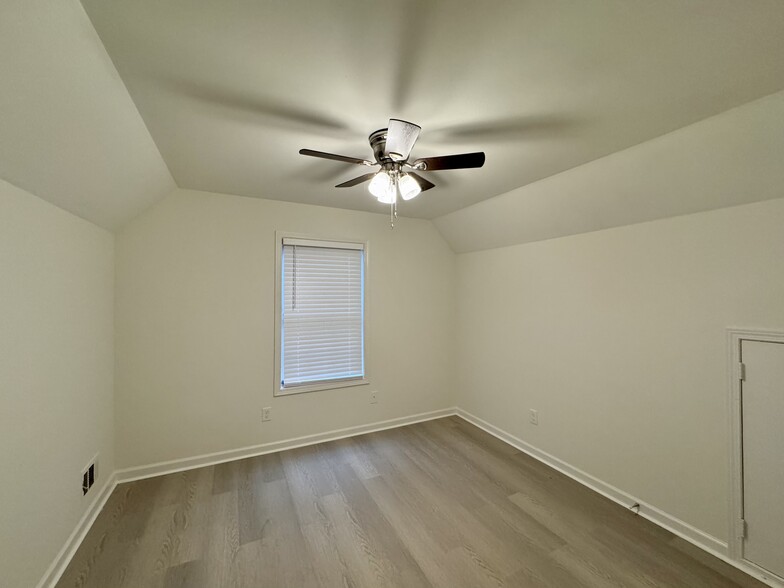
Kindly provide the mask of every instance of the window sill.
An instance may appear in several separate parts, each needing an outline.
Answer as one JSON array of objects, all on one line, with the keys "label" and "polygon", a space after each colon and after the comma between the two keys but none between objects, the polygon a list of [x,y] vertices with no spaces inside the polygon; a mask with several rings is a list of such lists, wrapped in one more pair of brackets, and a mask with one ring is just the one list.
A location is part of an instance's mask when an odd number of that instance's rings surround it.
[{"label": "window sill", "polygon": [[361,379],[345,380],[341,380],[329,382],[319,382],[311,384],[306,384],[284,388],[279,387],[275,392],[274,396],[283,396],[334,389],[345,388],[362,385],[367,385],[371,382],[366,378]]}]

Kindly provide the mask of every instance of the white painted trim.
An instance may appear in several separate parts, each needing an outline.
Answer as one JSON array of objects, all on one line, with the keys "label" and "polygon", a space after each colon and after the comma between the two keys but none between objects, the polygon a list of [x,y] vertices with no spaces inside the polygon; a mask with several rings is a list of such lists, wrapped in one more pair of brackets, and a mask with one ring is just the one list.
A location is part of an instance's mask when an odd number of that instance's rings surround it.
[{"label": "white painted trim", "polygon": [[104,486],[89,507],[37,586],[37,588],[54,588],[110,496],[118,484],[132,481],[221,463],[349,437],[403,426],[449,416],[456,415],[456,408],[452,407],[369,424],[351,427],[265,444],[155,464],[115,471],[109,477]]},{"label": "white painted trim", "polygon": [[[369,266],[370,248],[368,239],[341,239],[318,237],[312,235],[276,230],[275,237],[274,284],[274,338],[273,397],[283,397],[298,394],[371,384],[370,376],[371,370],[368,341],[370,310]],[[339,381],[324,381],[287,388],[281,387],[281,355],[282,347],[281,334],[282,306],[282,260],[283,246],[286,242],[308,244],[315,246],[327,247],[332,244],[347,248],[363,251],[363,351],[364,373],[362,379],[350,379]]]},{"label": "white painted trim", "polygon": [[766,569],[759,566],[750,561],[744,559],[736,562],[730,562],[734,565],[745,572],[774,588],[784,588],[784,578],[780,578]]},{"label": "white painted trim", "polygon": [[741,347],[743,341],[755,341],[784,344],[784,333],[763,329],[727,328],[728,362],[727,370],[728,378],[728,410],[730,436],[728,479],[729,491],[729,507],[728,511],[730,535],[728,545],[728,553],[734,564],[749,573],[773,586],[784,586],[784,578],[780,578],[744,558],[743,548],[744,544],[740,524],[744,514],[743,501],[742,450],[743,446],[742,423],[742,384],[738,368],[742,360]]},{"label": "white painted trim", "polygon": [[93,524],[105,505],[118,483],[116,474],[112,473],[107,480],[88,508],[38,584],[36,588],[53,588],[59,580]]},{"label": "white painted trim", "polygon": [[636,503],[640,504],[640,515],[746,573],[775,588],[784,588],[784,584],[771,577],[768,572],[743,560],[728,558],[728,547],[726,543],[686,523],[651,505],[644,503],[625,492],[531,445],[457,406],[403,417],[275,442],[116,471],[109,478],[84,515],[36,588],[53,588],[59,579],[114,489],[120,483],[132,481],[226,462],[408,425],[449,416],[456,415],[547,465],[626,508]]},{"label": "white painted trim", "polygon": [[116,471],[118,483],[122,483],[237,460],[325,442],[398,427],[457,414],[455,408],[447,408],[373,423],[329,431],[321,433],[231,450],[224,451],[137,467]]},{"label": "white painted trim", "polygon": [[728,354],[727,367],[728,389],[729,393],[727,403],[729,439],[728,456],[729,463],[728,472],[728,527],[729,531],[728,550],[728,556],[734,560],[741,560],[740,522],[743,516],[742,501],[742,478],[740,471],[742,460],[742,437],[740,403],[741,391],[740,375],[738,370],[740,359],[740,330],[727,329],[727,346]]},{"label": "white painted trim", "polygon": [[639,515],[746,573],[775,588],[784,588],[784,584],[779,583],[766,572],[744,561],[731,559],[728,554],[728,545],[719,539],[655,507],[640,500],[625,492],[539,449],[480,418],[458,407],[455,413],[461,418],[536,459],[622,506],[628,509],[636,503],[640,505]]}]

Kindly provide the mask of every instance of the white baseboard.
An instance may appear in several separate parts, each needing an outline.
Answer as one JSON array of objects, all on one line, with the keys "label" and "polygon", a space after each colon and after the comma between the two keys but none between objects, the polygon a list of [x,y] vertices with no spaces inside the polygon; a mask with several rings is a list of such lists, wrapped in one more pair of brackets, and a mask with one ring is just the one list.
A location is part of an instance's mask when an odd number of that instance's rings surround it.
[{"label": "white baseboard", "polygon": [[759,568],[753,567],[742,561],[731,559],[729,556],[727,543],[675,517],[652,505],[648,504],[617,488],[537,448],[488,422],[458,407],[454,410],[456,415],[503,441],[600,494],[627,508],[639,503],[639,515],[645,518],[729,564],[775,588],[784,588],[782,584]]},{"label": "white baseboard", "polygon": [[340,429],[274,442],[219,452],[143,466],[120,470],[116,472],[118,483],[127,482],[207,466],[320,443],[388,429],[449,416],[456,414],[456,408],[448,408],[362,425]]},{"label": "white baseboard", "polygon": [[447,408],[388,420],[275,442],[188,458],[121,470],[112,473],[103,487],[91,504],[37,586],[37,588],[54,588],[113,491],[119,483],[127,482],[221,463],[349,437],[426,421],[456,414],[456,408]]},{"label": "white baseboard", "polygon": [[66,569],[76,551],[81,544],[97,517],[100,513],[117,485],[116,473],[111,473],[101,490],[95,497],[73,531],[38,584],[36,588],[49,588],[54,587]]},{"label": "white baseboard", "polygon": [[642,502],[629,494],[533,446],[480,418],[460,408],[453,407],[444,409],[275,442],[116,471],[109,478],[84,515],[36,588],[52,588],[59,579],[114,489],[120,483],[142,479],[315,444],[398,427],[448,416],[456,415],[604,496],[627,508],[636,503],[640,505],[639,514],[649,520],[731,565],[775,588],[784,588],[784,584],[779,583],[760,569],[729,558],[726,543],[649,504]]}]

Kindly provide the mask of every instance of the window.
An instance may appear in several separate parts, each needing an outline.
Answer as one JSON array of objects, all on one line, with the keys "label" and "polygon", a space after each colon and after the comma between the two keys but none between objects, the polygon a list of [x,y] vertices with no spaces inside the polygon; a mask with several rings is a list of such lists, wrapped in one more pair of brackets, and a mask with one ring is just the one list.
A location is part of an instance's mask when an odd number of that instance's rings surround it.
[{"label": "window", "polygon": [[278,237],[278,254],[276,322],[276,394],[285,394],[348,386],[366,383],[365,354],[365,304],[364,297],[366,248],[364,244],[288,237]]}]

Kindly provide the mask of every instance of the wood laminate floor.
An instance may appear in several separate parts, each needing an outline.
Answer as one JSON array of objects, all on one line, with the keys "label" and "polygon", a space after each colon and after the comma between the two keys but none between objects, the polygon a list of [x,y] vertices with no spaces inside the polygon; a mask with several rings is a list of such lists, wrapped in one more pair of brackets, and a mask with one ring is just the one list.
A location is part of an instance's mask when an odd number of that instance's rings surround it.
[{"label": "wood laminate floor", "polygon": [[116,488],[61,579],[57,588],[238,587],[304,588],[443,587],[678,587],[701,588],[762,587],[762,584],[458,418],[452,417],[410,426],[120,485]]}]

